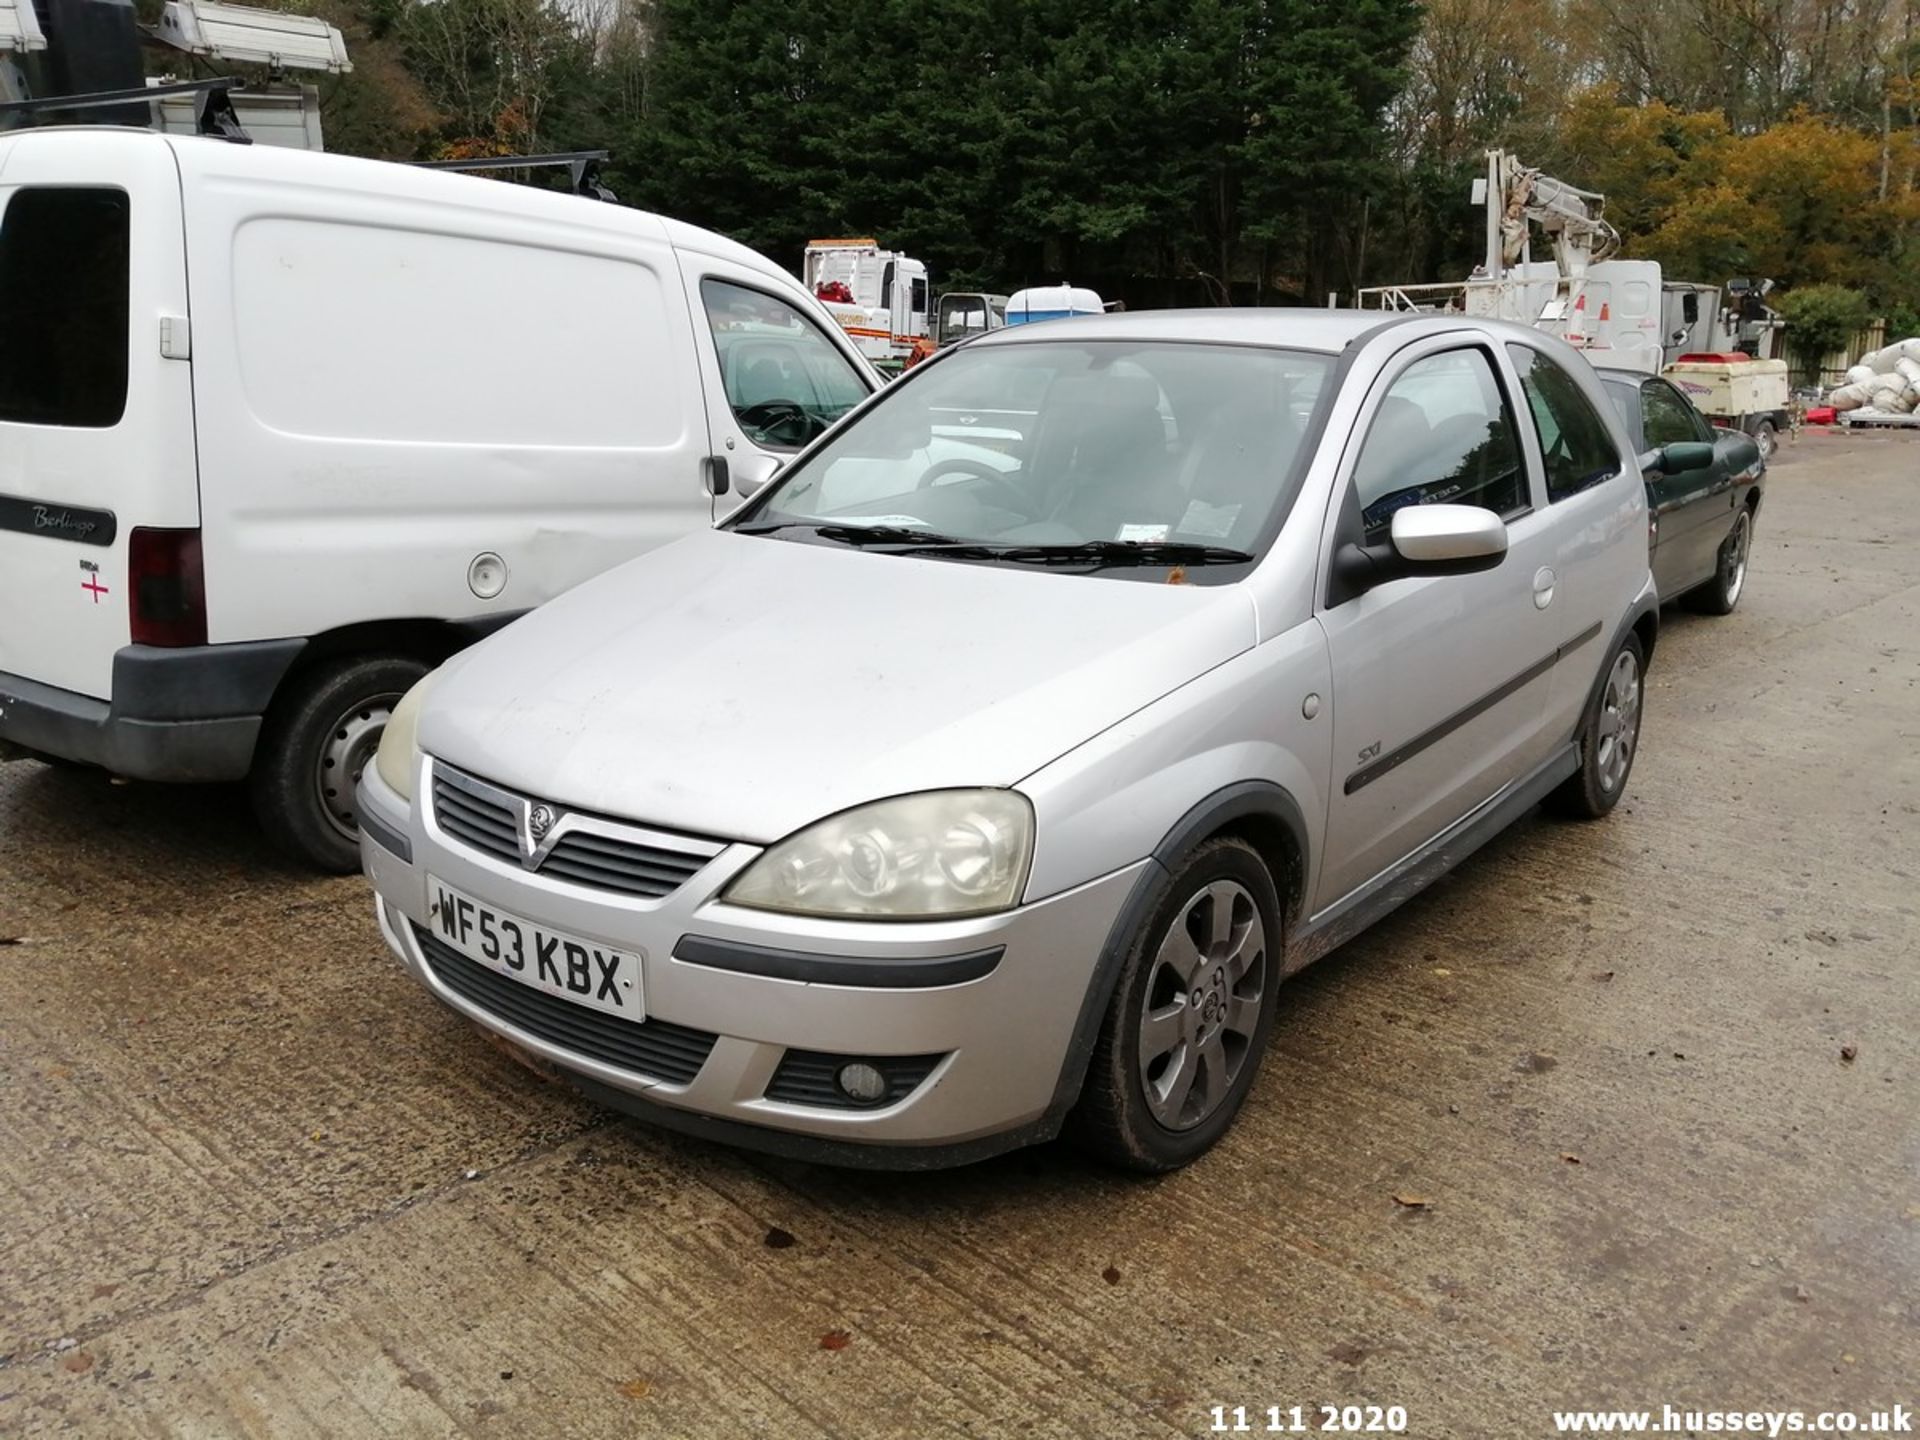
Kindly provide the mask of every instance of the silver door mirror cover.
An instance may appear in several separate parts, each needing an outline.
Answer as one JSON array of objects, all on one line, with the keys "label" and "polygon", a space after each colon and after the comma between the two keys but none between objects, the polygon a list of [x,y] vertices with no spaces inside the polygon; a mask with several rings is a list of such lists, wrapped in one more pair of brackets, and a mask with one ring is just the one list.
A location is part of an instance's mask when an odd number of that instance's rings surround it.
[{"label": "silver door mirror cover", "polygon": [[1505,524],[1495,512],[1475,505],[1432,504],[1404,507],[1393,514],[1391,525],[1391,542],[1401,558],[1417,567],[1496,558],[1504,555],[1508,544]]}]

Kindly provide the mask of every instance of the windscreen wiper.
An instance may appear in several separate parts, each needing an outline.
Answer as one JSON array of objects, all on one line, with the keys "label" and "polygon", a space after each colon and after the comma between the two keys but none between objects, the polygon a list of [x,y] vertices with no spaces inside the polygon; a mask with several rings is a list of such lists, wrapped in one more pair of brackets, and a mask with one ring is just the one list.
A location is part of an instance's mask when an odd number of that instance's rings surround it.
[{"label": "windscreen wiper", "polygon": [[1113,540],[1049,544],[1016,544],[963,542],[923,544],[899,547],[903,553],[932,553],[967,559],[977,558],[1043,565],[1088,565],[1092,567],[1216,565],[1248,563],[1254,558],[1250,553],[1232,548],[1181,542],[1136,542]]},{"label": "windscreen wiper", "polygon": [[797,521],[785,521],[767,524],[734,527],[737,534],[760,535],[794,529],[805,530],[829,540],[856,547],[884,545],[894,547],[966,545],[970,543],[931,530],[893,525],[867,525]]}]

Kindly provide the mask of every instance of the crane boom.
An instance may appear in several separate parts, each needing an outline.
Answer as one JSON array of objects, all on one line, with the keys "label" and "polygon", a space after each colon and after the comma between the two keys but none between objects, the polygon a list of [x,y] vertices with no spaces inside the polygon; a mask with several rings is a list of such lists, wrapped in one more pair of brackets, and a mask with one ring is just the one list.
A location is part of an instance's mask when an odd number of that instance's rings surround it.
[{"label": "crane boom", "polygon": [[1531,227],[1537,224],[1550,240],[1561,284],[1555,302],[1569,338],[1577,343],[1583,338],[1583,295],[1589,265],[1616,253],[1621,242],[1617,230],[1603,218],[1605,197],[1525,166],[1509,151],[1488,151],[1488,174],[1483,186],[1476,184],[1476,197],[1487,209],[1486,277],[1498,283],[1509,268],[1529,262]]}]

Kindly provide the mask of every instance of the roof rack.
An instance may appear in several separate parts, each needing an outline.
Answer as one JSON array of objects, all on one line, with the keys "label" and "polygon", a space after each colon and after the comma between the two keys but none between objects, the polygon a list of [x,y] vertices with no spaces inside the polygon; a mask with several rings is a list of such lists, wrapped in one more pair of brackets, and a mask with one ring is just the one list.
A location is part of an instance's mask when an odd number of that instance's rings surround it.
[{"label": "roof rack", "polygon": [[618,203],[616,195],[601,181],[600,166],[608,157],[609,151],[601,149],[525,156],[502,156],[410,162],[419,168],[467,172],[476,172],[565,166],[569,171],[571,191],[578,195],[610,203]]},{"label": "roof rack", "polygon": [[73,95],[50,96],[0,104],[0,122],[11,116],[27,116],[124,104],[146,103],[184,95],[195,95],[196,134],[219,137],[241,145],[253,143],[240,123],[231,101],[231,92],[246,89],[241,81],[233,77],[216,78]]}]

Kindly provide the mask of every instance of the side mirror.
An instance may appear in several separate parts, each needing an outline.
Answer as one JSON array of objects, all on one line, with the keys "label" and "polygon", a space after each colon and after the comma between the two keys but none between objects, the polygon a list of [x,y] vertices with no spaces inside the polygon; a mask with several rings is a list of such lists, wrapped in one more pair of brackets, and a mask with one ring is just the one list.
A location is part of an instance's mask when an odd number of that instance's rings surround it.
[{"label": "side mirror", "polygon": [[1507,552],[1506,524],[1492,510],[1470,505],[1434,504],[1404,507],[1393,514],[1389,541],[1368,545],[1343,544],[1334,556],[1334,582],[1340,599],[1352,598],[1367,590],[1400,578],[1476,573],[1498,567]]},{"label": "side mirror", "polygon": [[1645,452],[1637,459],[1643,474],[1676,475],[1706,468],[1713,464],[1715,457],[1715,446],[1706,442],[1677,442]]},{"label": "side mirror", "polygon": [[771,456],[751,451],[736,458],[732,468],[732,480],[735,490],[743,497],[750,497],[778,474],[782,462]]}]

